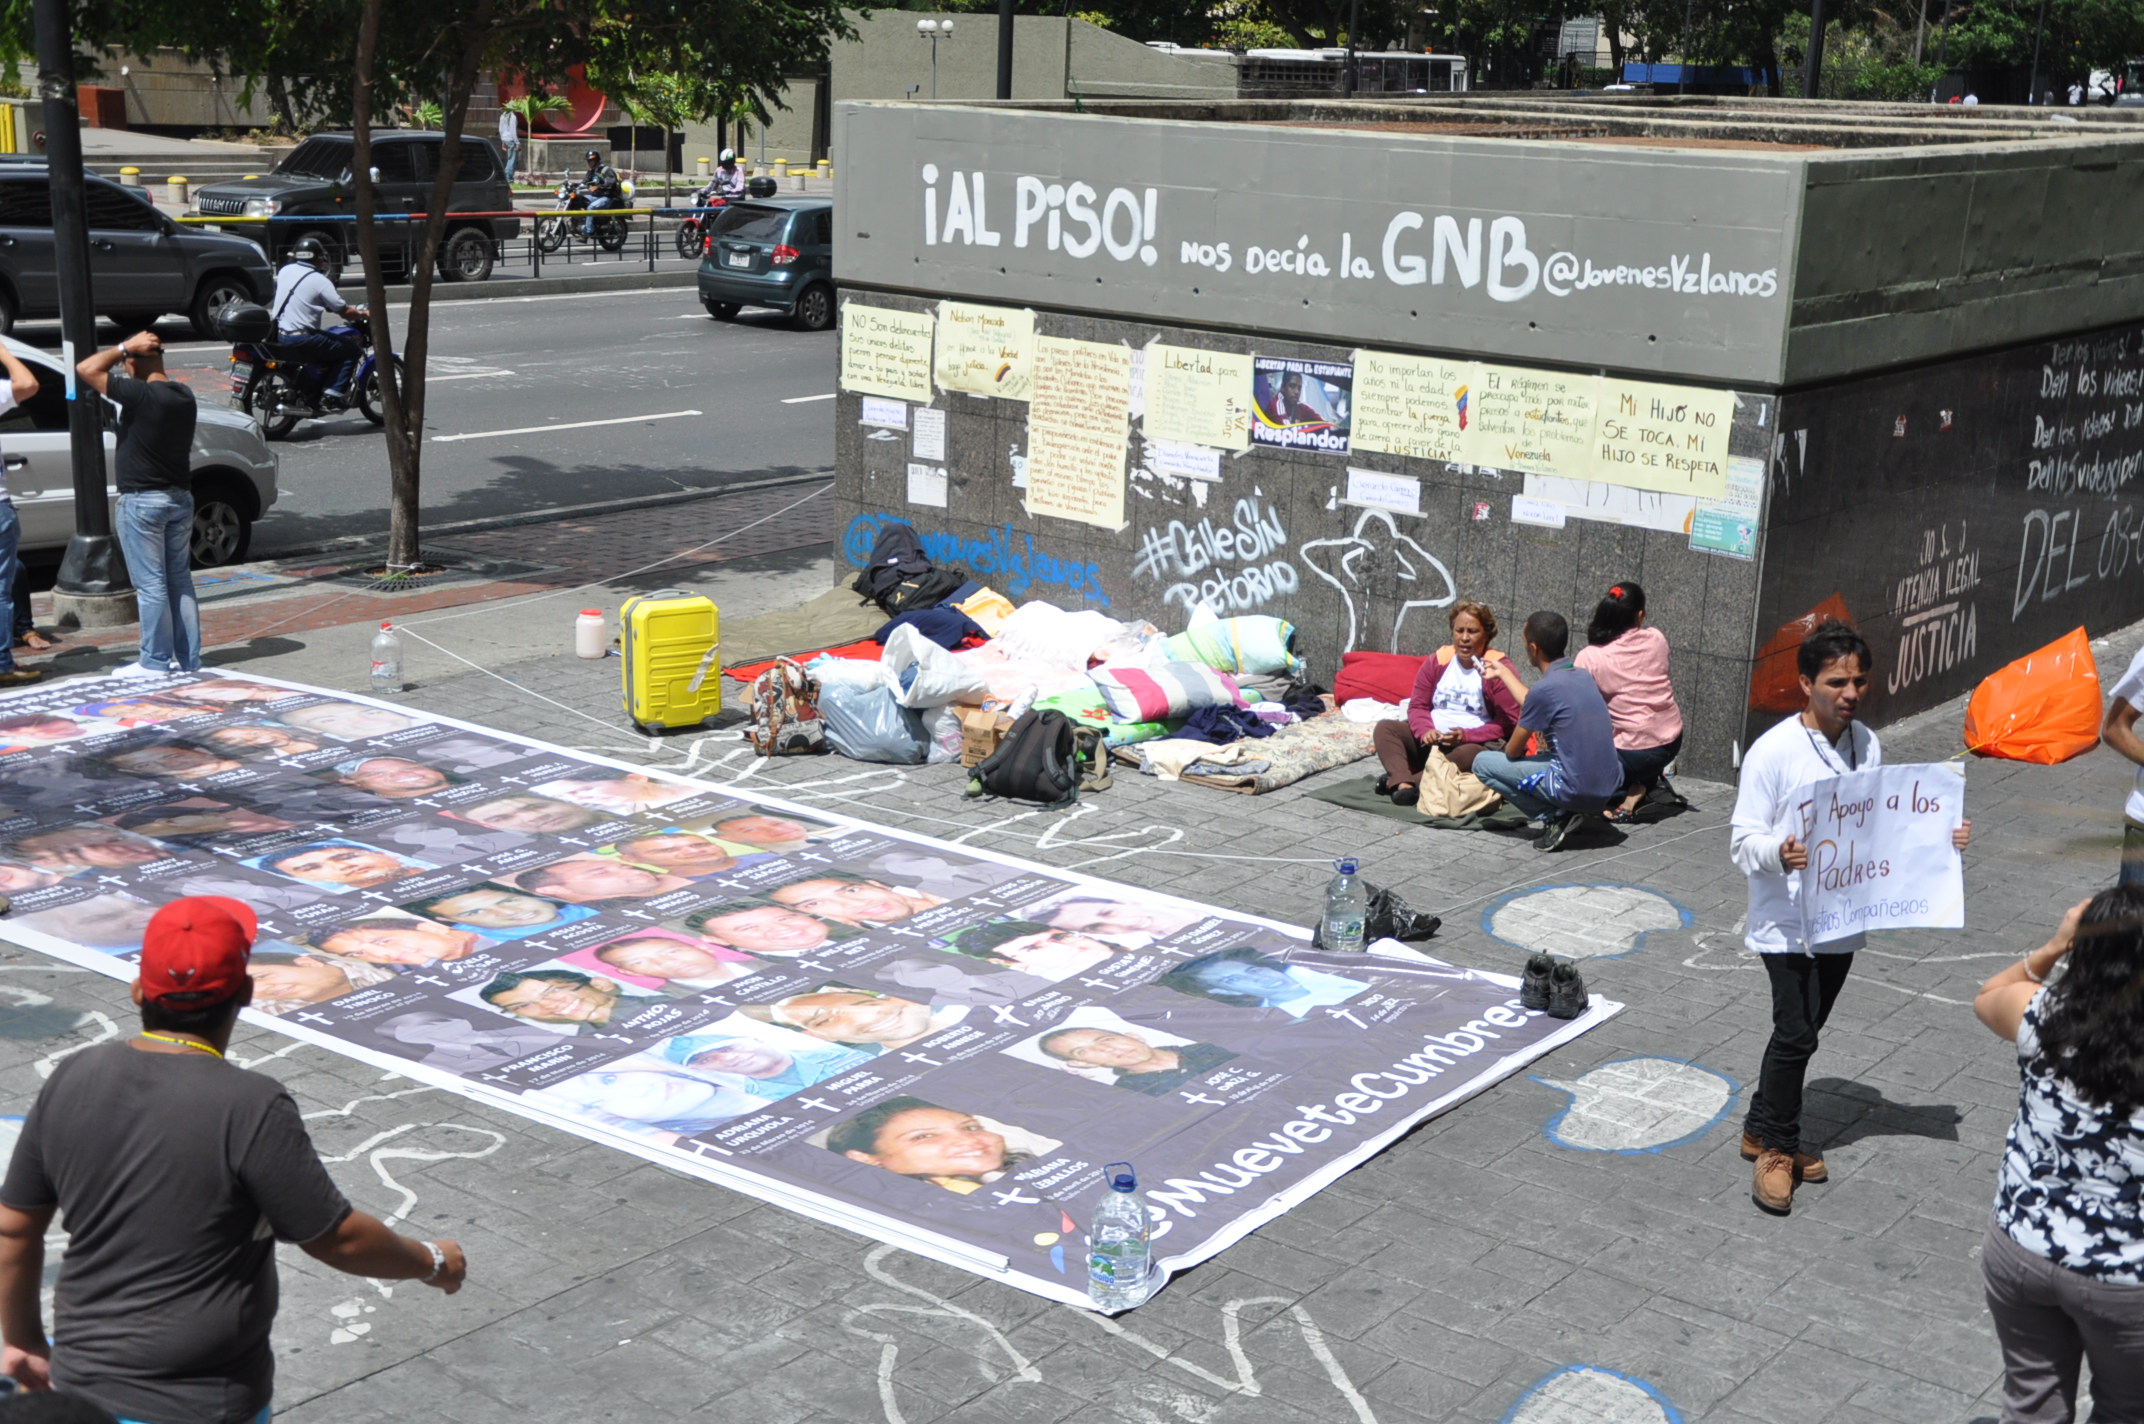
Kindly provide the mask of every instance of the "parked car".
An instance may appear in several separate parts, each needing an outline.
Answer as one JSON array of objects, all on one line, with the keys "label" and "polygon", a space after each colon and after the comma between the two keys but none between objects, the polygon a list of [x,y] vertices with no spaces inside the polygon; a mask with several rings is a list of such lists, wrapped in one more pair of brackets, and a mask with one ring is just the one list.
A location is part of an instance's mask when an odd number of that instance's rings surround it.
[{"label": "parked car", "polygon": [[[303,237],[318,240],[330,254],[330,277],[335,280],[355,250],[354,137],[346,133],[314,134],[292,150],[269,175],[208,185],[196,191],[196,208],[201,217],[321,217],[318,227],[303,222],[235,223],[228,230],[262,244],[279,262]],[[380,213],[423,212],[429,205],[445,135],[422,131],[384,131],[373,135],[372,164]],[[496,243],[519,235],[518,218],[451,219],[442,244],[438,270],[446,280],[483,280],[490,277]],[[513,210],[513,197],[496,150],[490,141],[467,136],[461,146],[461,167],[450,197],[450,213],[501,213]],[[385,244],[382,257],[391,270],[406,271],[412,243]]]},{"label": "parked car", "polygon": [[707,311],[718,320],[733,320],[743,305],[771,307],[792,317],[807,330],[823,330],[835,321],[836,305],[833,271],[833,207],[827,197],[774,197],[733,203],[716,217],[698,273],[698,293]]},{"label": "parked car", "polygon": [[[64,550],[75,527],[72,464],[64,374],[55,355],[9,338],[0,338],[37,376],[41,387],[35,398],[0,416],[0,464],[4,464],[7,491],[19,515],[22,552],[36,563],[40,553],[56,557]],[[247,552],[253,525],[278,499],[278,459],[249,415],[200,400],[191,462],[195,503],[192,549],[195,565],[207,567],[239,562]],[[105,437],[108,472],[116,438],[108,431]]]},{"label": "parked car", "polygon": [[[241,240],[184,229],[145,201],[108,179],[91,176],[85,179],[93,291],[97,313],[123,326],[145,328],[163,313],[184,312],[202,335],[213,336],[210,315],[231,300],[266,301],[273,292],[273,274],[258,248]],[[11,331],[16,321],[58,318],[57,259],[48,171],[42,164],[0,165],[0,335]]]}]

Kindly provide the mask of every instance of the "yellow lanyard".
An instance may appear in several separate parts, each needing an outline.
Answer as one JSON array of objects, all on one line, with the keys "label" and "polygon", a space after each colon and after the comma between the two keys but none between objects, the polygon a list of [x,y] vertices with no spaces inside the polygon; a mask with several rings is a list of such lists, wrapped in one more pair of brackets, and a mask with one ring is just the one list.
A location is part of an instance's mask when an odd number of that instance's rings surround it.
[{"label": "yellow lanyard", "polygon": [[224,1059],[224,1054],[215,1048],[189,1040],[165,1036],[144,1030],[139,1033],[140,1037],[153,1041],[172,1045],[207,1053],[220,1059]]}]

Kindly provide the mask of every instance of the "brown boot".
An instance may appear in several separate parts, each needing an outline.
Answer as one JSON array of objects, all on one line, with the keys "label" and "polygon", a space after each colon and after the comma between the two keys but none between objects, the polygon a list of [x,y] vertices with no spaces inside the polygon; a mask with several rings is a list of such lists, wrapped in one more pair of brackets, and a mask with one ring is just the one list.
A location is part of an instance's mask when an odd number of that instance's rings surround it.
[{"label": "brown boot", "polygon": [[[1828,1167],[1819,1155],[1798,1151],[1792,1154],[1798,1180],[1803,1183],[1825,1183],[1828,1179]],[[1741,1136],[1740,1151],[1743,1160],[1755,1162],[1763,1150],[1762,1145],[1746,1130]]]},{"label": "brown boot", "polygon": [[1794,1162],[1790,1153],[1765,1147],[1756,1158],[1751,1196],[1758,1207],[1769,1214],[1784,1216],[1790,1213],[1795,1182]]}]

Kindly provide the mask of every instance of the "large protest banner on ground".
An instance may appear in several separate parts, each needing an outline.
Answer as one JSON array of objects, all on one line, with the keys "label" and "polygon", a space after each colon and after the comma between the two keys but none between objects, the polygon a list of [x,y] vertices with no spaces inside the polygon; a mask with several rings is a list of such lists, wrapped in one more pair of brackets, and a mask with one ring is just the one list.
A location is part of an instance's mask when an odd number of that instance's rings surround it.
[{"label": "large protest banner on ground", "polygon": [[1514,981],[1410,955],[1317,955],[1291,927],[591,757],[409,709],[266,679],[200,675],[68,683],[0,697],[0,890],[14,899],[0,934],[31,949],[130,979],[146,921],[160,903],[191,893],[235,896],[259,912],[254,1022],[1066,1303],[1086,1304],[1082,1230],[1109,1160],[1135,1161],[1154,1207],[1157,1263],[1165,1273],[1195,1264],[1314,1192],[1421,1120],[1472,1095],[1617,1010],[1605,1001],[1569,1024],[1520,1010]]}]

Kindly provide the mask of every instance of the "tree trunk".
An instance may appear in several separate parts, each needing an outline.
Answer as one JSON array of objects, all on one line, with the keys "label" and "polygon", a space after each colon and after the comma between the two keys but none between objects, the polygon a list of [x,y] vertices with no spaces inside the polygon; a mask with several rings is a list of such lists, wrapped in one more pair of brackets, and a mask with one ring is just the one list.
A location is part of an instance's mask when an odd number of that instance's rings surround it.
[{"label": "tree trunk", "polygon": [[[353,103],[353,180],[356,186],[356,232],[365,283],[370,329],[384,419],[383,429],[395,511],[399,517],[403,484],[416,485],[417,454],[409,440],[401,386],[394,379],[394,345],[389,321],[376,212],[376,195],[370,179],[375,66],[383,0],[364,0],[356,55]],[[395,542],[391,531],[389,563],[396,561]]]}]

